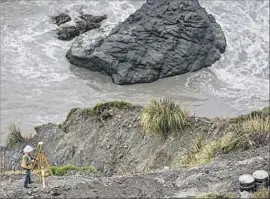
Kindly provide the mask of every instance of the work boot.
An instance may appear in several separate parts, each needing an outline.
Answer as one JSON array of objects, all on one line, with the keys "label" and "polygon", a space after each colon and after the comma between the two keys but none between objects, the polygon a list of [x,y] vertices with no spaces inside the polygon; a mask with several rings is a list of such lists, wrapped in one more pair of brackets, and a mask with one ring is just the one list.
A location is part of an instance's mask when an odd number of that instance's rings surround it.
[{"label": "work boot", "polygon": [[35,183],[34,182],[34,181],[30,181],[29,184]]},{"label": "work boot", "polygon": [[26,185],[24,185],[24,188],[28,189],[31,188]]}]

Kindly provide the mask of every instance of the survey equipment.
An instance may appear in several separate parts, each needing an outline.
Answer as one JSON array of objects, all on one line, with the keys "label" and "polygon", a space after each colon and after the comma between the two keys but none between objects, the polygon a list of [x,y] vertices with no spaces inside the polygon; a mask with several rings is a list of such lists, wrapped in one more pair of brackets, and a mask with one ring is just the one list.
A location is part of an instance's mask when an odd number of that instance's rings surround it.
[{"label": "survey equipment", "polygon": [[37,169],[37,173],[39,177],[39,181],[42,183],[44,188],[45,188],[45,173],[48,172],[49,172],[49,174],[53,175],[50,164],[49,163],[44,151],[43,150],[43,142],[39,142],[37,146],[35,157],[35,160],[32,169],[33,170]]}]

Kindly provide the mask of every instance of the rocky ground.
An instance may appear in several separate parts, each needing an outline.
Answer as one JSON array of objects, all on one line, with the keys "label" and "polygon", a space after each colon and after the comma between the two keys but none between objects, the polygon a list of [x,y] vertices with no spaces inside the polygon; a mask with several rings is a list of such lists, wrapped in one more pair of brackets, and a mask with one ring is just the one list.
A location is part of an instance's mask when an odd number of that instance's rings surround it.
[{"label": "rocky ground", "polygon": [[[194,126],[188,129],[182,136],[178,137],[172,136],[165,140],[158,137],[145,136],[140,123],[140,113],[142,108],[138,106],[130,109],[126,108],[119,109],[111,108],[105,110],[99,115],[90,115],[86,109],[73,109],[67,117],[66,121],[59,125],[55,124],[46,124],[35,128],[37,133],[36,136],[5,151],[6,160],[5,163],[7,168],[19,168],[20,164],[21,150],[28,144],[35,147],[38,142],[42,141],[48,158],[51,163],[55,163],[59,165],[68,164],[73,164],[79,166],[86,166],[91,165],[101,172],[109,176],[115,174],[130,174],[147,171],[157,168],[162,168],[170,165],[176,155],[183,152],[181,149],[186,148],[191,144],[194,137],[205,129],[207,129],[214,124],[201,121],[194,124],[199,126]],[[215,130],[210,128],[209,132]]]},{"label": "rocky ground", "polygon": [[[250,147],[245,149],[217,154],[214,160],[204,166],[199,166],[188,169],[183,167],[180,161],[187,151],[193,151],[197,135],[205,136],[205,144],[210,143],[236,130],[237,124],[248,117],[242,116],[236,118],[224,119],[190,118],[189,124],[181,134],[172,134],[166,138],[145,135],[141,125],[140,116],[143,107],[124,102],[115,101],[96,105],[95,107],[86,109],[76,108],[72,109],[63,123],[59,124],[46,124],[35,128],[37,134],[33,137],[25,139],[11,146],[1,147],[1,162],[5,162],[5,169],[10,169],[20,170],[21,150],[28,144],[35,147],[41,140],[44,144],[44,149],[50,164],[64,165],[71,164],[78,166],[93,166],[98,170],[99,174],[91,174],[80,171],[64,176],[49,176],[46,180],[47,186],[44,190],[40,184],[36,183],[29,189],[23,189],[23,175],[5,175],[1,176],[0,198],[28,197],[32,198],[45,197],[66,197],[75,198],[90,197],[109,198],[120,197],[124,198],[139,197],[164,198],[194,196],[206,192],[239,192],[239,185],[238,180],[239,176],[246,173],[251,174],[256,170],[262,169],[269,171],[268,165],[269,161],[268,134],[253,133],[253,139],[249,139]],[[247,118],[261,114],[267,116],[267,112],[254,112]]]},{"label": "rocky ground", "polygon": [[2,176],[0,182],[1,183],[0,194],[0,198],[13,198],[17,197],[22,198],[95,198],[130,198],[139,197],[143,198],[147,197],[152,198],[180,198],[197,195],[206,192],[235,192],[239,196],[239,190],[238,177],[243,174],[248,173],[252,174],[255,170],[260,169],[268,170],[269,155],[268,151],[269,147],[263,147],[258,149],[232,154],[218,156],[210,165],[187,169],[173,169],[167,168],[162,170],[158,170],[143,174],[129,175],[117,175],[109,177],[101,176],[92,176],[82,173],[77,173],[77,175],[59,176],[50,176],[46,178],[46,187],[44,190],[41,184],[35,182],[30,189],[23,188],[23,176]]}]

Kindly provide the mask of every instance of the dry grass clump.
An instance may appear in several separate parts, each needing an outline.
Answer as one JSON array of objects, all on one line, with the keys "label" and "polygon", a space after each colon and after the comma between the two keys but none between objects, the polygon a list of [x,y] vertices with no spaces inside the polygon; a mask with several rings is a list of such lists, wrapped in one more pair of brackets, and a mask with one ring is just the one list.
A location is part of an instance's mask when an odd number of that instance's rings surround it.
[{"label": "dry grass clump", "polygon": [[173,132],[177,133],[182,132],[188,124],[189,119],[189,115],[187,110],[178,104],[173,101],[169,98],[164,98],[159,100],[153,99],[149,105],[144,108],[141,117],[141,122],[144,130],[146,134],[160,136],[164,138],[165,138],[170,134]]},{"label": "dry grass clump", "polygon": [[270,190],[266,188],[264,188],[260,190],[253,193],[252,198],[255,199],[269,199],[270,197]]},{"label": "dry grass clump", "polygon": [[258,116],[256,116],[252,118],[250,117],[249,119],[245,120],[240,124],[244,133],[254,133],[258,132],[265,133],[269,134],[270,132],[270,117],[268,116],[264,117]]},{"label": "dry grass clump", "polygon": [[194,144],[195,147],[191,150],[185,155],[181,158],[181,165],[183,166],[190,167],[200,165],[204,165],[210,163],[214,157],[218,155],[218,154],[234,152],[235,151],[246,150],[250,147],[250,143],[246,136],[236,135],[231,132],[216,140],[210,141],[209,143],[205,144],[205,140],[203,138],[199,137],[196,138]]},{"label": "dry grass clump", "polygon": [[203,193],[195,197],[198,198],[204,198],[219,199],[233,199],[237,198],[237,195],[234,193],[230,193],[231,192],[227,193]]},{"label": "dry grass clump", "polygon": [[10,124],[8,128],[9,132],[7,139],[7,145],[8,147],[12,147],[17,144],[23,142],[25,140],[23,136],[21,134],[19,127],[18,127],[14,124]]},{"label": "dry grass clump", "polygon": [[231,152],[248,150],[251,146],[256,148],[268,145],[269,141],[270,133],[270,124],[269,106],[261,111],[254,111],[247,115],[243,115],[235,118],[229,119],[216,119],[214,124],[211,126],[216,128],[211,135],[212,136],[211,141],[207,140],[203,137],[199,135],[195,138],[192,147],[186,152],[179,152],[172,162],[172,165],[176,167],[190,167],[207,164],[211,162],[213,158],[221,154],[231,153]]},{"label": "dry grass clump", "polygon": [[245,115],[241,115],[230,119],[230,122],[233,123],[240,123],[248,119],[251,119],[257,117],[266,118],[264,117],[270,116],[270,107],[266,107],[261,110],[252,111],[251,113]]},{"label": "dry grass clump", "polygon": [[88,113],[91,115],[95,115],[98,116],[103,112],[106,110],[109,110],[113,108],[122,109],[131,109],[135,108],[135,105],[129,102],[121,101],[112,101],[110,102],[100,103],[96,104],[93,108],[89,109]]},{"label": "dry grass clump", "polygon": [[95,168],[91,166],[83,167],[79,167],[72,165],[65,165],[61,166],[52,166],[51,168],[53,175],[60,176],[66,175],[69,171],[88,171],[94,173],[98,173],[98,172]]}]

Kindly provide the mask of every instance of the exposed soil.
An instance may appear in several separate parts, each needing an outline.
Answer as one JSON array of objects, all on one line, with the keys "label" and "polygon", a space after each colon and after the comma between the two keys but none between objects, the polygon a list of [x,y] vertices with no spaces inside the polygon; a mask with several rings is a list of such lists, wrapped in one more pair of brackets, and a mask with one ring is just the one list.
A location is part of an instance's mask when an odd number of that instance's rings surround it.
[{"label": "exposed soil", "polygon": [[35,128],[37,133],[34,137],[12,147],[2,147],[0,151],[3,160],[3,153],[5,157],[5,169],[20,169],[21,150],[28,144],[34,146],[41,140],[44,144],[44,148],[50,163],[61,165],[70,163],[79,166],[94,166],[99,172],[99,176],[83,172],[74,172],[62,177],[56,176],[50,176],[46,178],[47,186],[44,190],[34,174],[35,183],[28,189],[23,188],[23,175],[5,175],[1,177],[0,198],[28,197],[33,198],[62,198],[66,197],[73,198],[120,198],[145,197],[158,198],[195,196],[205,192],[234,192],[239,194],[239,186],[238,179],[240,175],[247,173],[251,174],[256,170],[262,169],[269,171],[268,165],[269,161],[269,149],[267,145],[269,137],[259,139],[248,151],[236,152],[217,156],[211,164],[190,169],[182,168],[175,168],[172,163],[180,156],[193,147],[194,139],[198,134],[203,134],[209,140],[219,138],[231,130],[230,122],[219,119],[210,120],[206,118],[191,119],[190,124],[182,134],[170,136],[166,139],[145,135],[140,124],[140,114],[143,107],[135,106],[136,107],[114,108],[110,107],[102,110],[97,114],[93,114],[89,109],[73,109],[68,115],[66,120],[60,125],[50,123]]},{"label": "exposed soil", "polygon": [[86,173],[80,172],[79,173],[61,177],[53,176],[46,177],[46,187],[44,190],[41,184],[35,183],[28,189],[23,188],[23,175],[1,177],[1,183],[0,194],[1,198],[12,198],[16,197],[31,198],[84,198],[132,198],[136,197],[167,198],[178,198],[191,196],[195,196],[204,192],[236,192],[239,196],[239,190],[238,177],[243,174],[248,173],[252,174],[255,170],[260,169],[268,170],[267,165],[269,161],[268,147],[264,147],[256,150],[252,150],[238,153],[219,156],[209,165],[201,167],[189,169],[165,169],[143,174],[131,175],[117,175],[110,177],[99,177],[87,175]]}]

